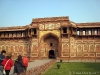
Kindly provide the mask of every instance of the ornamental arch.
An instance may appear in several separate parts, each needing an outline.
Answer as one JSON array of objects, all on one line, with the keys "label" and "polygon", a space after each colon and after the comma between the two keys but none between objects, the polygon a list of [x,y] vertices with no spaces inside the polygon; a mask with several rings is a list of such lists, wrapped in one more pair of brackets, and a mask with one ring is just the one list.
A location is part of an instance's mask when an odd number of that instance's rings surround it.
[{"label": "ornamental arch", "polygon": [[40,47],[41,57],[48,58],[54,58],[59,57],[59,52],[60,48],[59,39],[55,34],[51,33],[48,33],[43,36],[42,37],[40,41]]}]

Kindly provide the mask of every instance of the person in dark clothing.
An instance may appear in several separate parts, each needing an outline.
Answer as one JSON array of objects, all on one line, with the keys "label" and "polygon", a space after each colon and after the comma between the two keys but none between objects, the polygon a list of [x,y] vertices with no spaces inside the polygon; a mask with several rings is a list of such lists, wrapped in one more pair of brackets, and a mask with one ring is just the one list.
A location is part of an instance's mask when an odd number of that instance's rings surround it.
[{"label": "person in dark clothing", "polygon": [[3,68],[2,64],[1,64],[5,57],[6,51],[4,50],[2,50],[0,56],[0,75],[3,75]]},{"label": "person in dark clothing", "polygon": [[16,74],[19,75],[25,71],[24,68],[25,67],[23,62],[22,57],[20,54],[17,59],[16,61],[15,59],[14,68],[14,73],[18,73]]},{"label": "person in dark clothing", "polygon": [[0,56],[0,66],[2,66],[2,64],[1,64],[5,57],[6,51],[4,50],[2,50]]}]

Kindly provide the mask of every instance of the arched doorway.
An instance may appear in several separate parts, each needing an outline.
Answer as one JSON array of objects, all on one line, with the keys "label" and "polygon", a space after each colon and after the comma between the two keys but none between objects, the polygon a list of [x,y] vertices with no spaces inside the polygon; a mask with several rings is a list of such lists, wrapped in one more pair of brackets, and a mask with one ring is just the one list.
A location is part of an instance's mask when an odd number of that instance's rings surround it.
[{"label": "arched doorway", "polygon": [[55,57],[55,55],[54,50],[50,50],[49,53],[48,59],[49,58],[54,59]]},{"label": "arched doorway", "polygon": [[44,58],[51,58],[49,59],[54,58],[60,57],[59,56],[59,39],[56,35],[52,33],[47,33],[49,34],[45,34],[41,39],[41,42],[40,47],[41,45],[40,49],[41,47],[41,57]]}]

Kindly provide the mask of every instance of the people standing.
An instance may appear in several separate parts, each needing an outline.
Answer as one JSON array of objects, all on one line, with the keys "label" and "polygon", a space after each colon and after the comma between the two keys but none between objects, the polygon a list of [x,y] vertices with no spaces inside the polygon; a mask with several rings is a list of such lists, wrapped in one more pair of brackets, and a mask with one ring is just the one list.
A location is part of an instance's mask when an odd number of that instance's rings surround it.
[{"label": "people standing", "polygon": [[4,69],[6,73],[6,75],[9,75],[11,68],[13,65],[14,64],[12,59],[11,58],[12,54],[11,53],[7,53],[6,57],[1,64],[4,66]]},{"label": "people standing", "polygon": [[6,51],[4,50],[2,50],[0,56],[0,75],[4,74],[3,73],[3,68],[2,64],[1,64],[5,57]]},{"label": "people standing", "polygon": [[16,60],[15,59],[14,68],[14,73],[18,73],[16,74],[19,75],[25,71],[24,68],[24,64],[22,58],[22,56],[20,54]]},{"label": "people standing", "polygon": [[25,72],[27,70],[29,59],[28,60],[28,55],[27,54],[23,57],[23,61],[25,68]]}]

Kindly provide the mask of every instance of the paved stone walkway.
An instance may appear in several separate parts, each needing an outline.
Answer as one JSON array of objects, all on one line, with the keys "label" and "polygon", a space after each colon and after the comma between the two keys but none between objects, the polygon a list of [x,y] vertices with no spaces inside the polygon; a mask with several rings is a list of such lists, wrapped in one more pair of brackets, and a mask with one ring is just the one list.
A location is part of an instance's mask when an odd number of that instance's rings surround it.
[{"label": "paved stone walkway", "polygon": [[[34,67],[39,66],[43,64],[52,60],[53,59],[46,59],[42,60],[36,60],[32,62],[29,62],[29,65],[27,69],[28,70]],[[13,75],[13,66],[10,72],[10,75]]]}]

